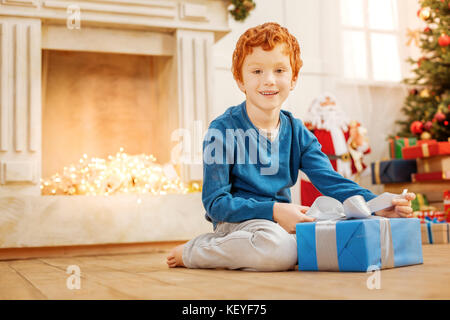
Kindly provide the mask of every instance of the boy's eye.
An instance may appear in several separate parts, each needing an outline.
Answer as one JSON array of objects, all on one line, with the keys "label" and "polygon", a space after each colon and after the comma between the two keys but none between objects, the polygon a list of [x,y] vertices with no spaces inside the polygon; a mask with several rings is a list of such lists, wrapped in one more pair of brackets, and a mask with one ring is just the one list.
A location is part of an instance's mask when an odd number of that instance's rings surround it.
[{"label": "boy's eye", "polygon": [[258,69],[256,70],[254,70],[253,73],[256,74],[260,74],[262,71]]},{"label": "boy's eye", "polygon": [[276,69],[277,74],[278,73],[280,73],[284,72],[284,69],[278,68],[280,69]]}]

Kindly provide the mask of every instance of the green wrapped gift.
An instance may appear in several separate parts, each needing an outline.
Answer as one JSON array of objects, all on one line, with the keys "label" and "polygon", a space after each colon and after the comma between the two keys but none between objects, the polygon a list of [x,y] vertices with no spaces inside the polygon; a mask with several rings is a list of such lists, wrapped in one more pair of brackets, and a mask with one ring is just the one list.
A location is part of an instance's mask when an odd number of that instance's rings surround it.
[{"label": "green wrapped gift", "polygon": [[415,146],[417,143],[417,138],[414,137],[410,138],[398,137],[393,138],[395,139],[389,139],[389,150],[390,158],[393,159],[401,159],[403,158],[402,153],[402,148],[404,147]]},{"label": "green wrapped gift", "polygon": [[413,210],[414,211],[425,210],[429,205],[428,199],[427,198],[424,194],[418,193],[417,193],[415,199],[411,201],[411,206]]}]

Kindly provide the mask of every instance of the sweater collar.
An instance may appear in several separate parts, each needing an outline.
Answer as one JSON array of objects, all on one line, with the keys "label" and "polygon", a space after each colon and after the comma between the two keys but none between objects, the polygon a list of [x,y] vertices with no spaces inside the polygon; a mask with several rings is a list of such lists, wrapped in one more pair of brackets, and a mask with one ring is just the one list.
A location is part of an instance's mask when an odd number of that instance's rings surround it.
[{"label": "sweater collar", "polygon": [[252,128],[256,136],[260,135],[262,137],[270,142],[274,142],[278,140],[285,126],[285,120],[283,114],[280,109],[280,116],[279,125],[277,137],[272,141],[271,141],[259,133],[259,129],[252,123],[248,115],[246,105],[246,100],[239,105],[242,114],[242,118],[243,118],[247,128]]}]

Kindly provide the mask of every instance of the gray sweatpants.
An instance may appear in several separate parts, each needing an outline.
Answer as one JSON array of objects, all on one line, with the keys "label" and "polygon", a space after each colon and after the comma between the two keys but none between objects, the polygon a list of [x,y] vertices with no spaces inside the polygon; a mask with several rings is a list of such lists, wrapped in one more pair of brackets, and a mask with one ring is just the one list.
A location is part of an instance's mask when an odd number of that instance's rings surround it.
[{"label": "gray sweatpants", "polygon": [[250,271],[283,271],[293,269],[297,262],[297,247],[295,234],[289,234],[279,225],[275,222],[263,219],[254,219],[238,223],[232,223],[222,222],[217,225],[214,232],[201,235],[191,240],[185,244],[182,257],[184,265],[188,268],[215,268],[238,269]]}]

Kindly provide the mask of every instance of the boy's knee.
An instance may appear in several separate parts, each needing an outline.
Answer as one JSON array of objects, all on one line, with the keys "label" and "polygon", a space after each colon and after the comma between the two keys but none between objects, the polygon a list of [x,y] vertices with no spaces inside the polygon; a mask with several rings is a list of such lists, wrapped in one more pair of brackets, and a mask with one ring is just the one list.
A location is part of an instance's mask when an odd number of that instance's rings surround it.
[{"label": "boy's knee", "polygon": [[263,231],[259,231],[255,233],[255,238],[258,237],[261,239],[255,239],[256,241],[261,242],[261,246],[256,249],[260,252],[258,264],[258,270],[263,271],[285,271],[293,268],[297,261],[297,247],[295,237],[282,230],[282,232],[267,233]]}]

